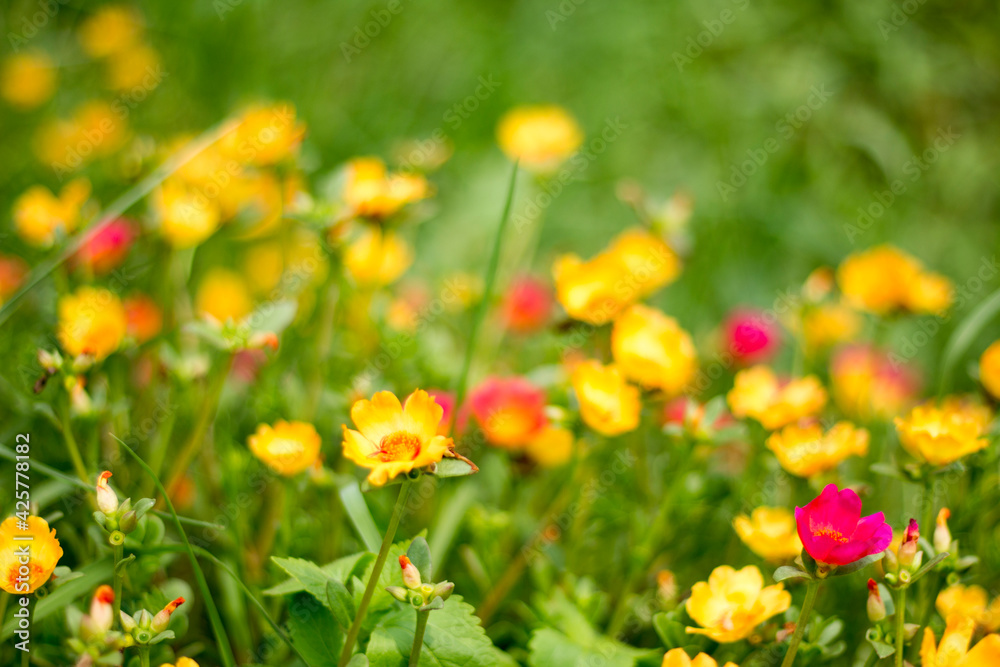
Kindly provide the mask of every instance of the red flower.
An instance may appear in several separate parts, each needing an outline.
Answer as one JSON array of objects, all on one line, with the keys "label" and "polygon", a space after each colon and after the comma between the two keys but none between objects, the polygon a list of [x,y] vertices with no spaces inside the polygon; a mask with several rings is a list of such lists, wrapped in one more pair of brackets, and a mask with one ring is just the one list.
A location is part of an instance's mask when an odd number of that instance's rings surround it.
[{"label": "red flower", "polygon": [[545,284],[533,278],[525,277],[517,280],[510,287],[504,297],[502,309],[504,322],[510,330],[519,333],[531,333],[544,327],[547,323],[551,313],[553,301],[551,293]]}]

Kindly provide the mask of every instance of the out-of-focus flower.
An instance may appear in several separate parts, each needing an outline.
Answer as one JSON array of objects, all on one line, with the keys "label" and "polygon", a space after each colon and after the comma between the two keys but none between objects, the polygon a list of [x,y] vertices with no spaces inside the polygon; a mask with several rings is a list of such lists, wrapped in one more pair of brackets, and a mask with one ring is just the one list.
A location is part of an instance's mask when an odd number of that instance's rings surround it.
[{"label": "out-of-focus flower", "polygon": [[529,277],[518,278],[509,288],[504,295],[502,307],[502,318],[507,328],[511,331],[521,334],[533,333],[545,327],[551,315],[553,302],[551,294],[547,286],[540,281]]},{"label": "out-of-focus flower", "polygon": [[293,155],[298,149],[306,133],[305,125],[296,121],[296,108],[289,102],[278,102],[273,104],[252,106],[243,112],[236,120],[238,124],[235,129],[220,140],[220,148],[227,157],[248,164],[259,166],[266,166],[278,163]]},{"label": "out-of-focus flower", "polygon": [[[692,660],[682,648],[676,648],[669,651],[665,654],[661,667],[718,667],[716,660],[706,653],[700,653]],[[736,663],[728,662],[723,667],[737,667]]]},{"label": "out-of-focus flower", "polygon": [[408,244],[394,233],[374,228],[369,228],[347,247],[344,260],[347,271],[360,284],[379,286],[389,285],[397,280],[409,267],[413,260],[413,253]]},{"label": "out-of-focus flower", "polygon": [[92,598],[89,613],[82,616],[80,624],[81,638],[87,641],[98,639],[103,639],[113,626],[113,610],[114,592],[111,586],[105,584],[98,587]]},{"label": "out-of-focus flower", "polygon": [[624,373],[614,365],[605,366],[594,359],[576,364],[572,369],[571,382],[580,407],[581,417],[586,425],[603,435],[612,436],[635,430],[639,423],[640,411],[639,390],[627,382]]},{"label": "out-of-focus flower", "polygon": [[122,264],[127,256],[137,232],[135,223],[125,218],[117,218],[87,234],[73,259],[75,264],[96,275],[102,275],[108,273]]},{"label": "out-of-focus flower", "polygon": [[862,502],[856,493],[849,489],[840,490],[835,484],[828,484],[819,495],[804,507],[796,507],[795,514],[798,532],[806,552],[818,562],[830,565],[845,565],[886,550],[893,538],[892,528],[886,523],[882,512],[861,518]]},{"label": "out-of-focus flower", "polygon": [[60,175],[72,172],[94,159],[111,155],[126,144],[129,134],[126,118],[120,111],[104,100],[91,100],[80,105],[69,119],[55,120],[40,127],[35,138],[36,153],[41,161],[51,167]]},{"label": "out-of-focus flower", "polygon": [[989,394],[995,399],[1000,400],[1000,339],[990,345],[984,352],[979,361],[979,377],[980,381]]},{"label": "out-of-focus flower", "polygon": [[160,223],[159,228],[160,233],[174,248],[185,248],[198,245],[214,233],[220,225],[220,215],[217,202],[207,198],[195,190],[174,179],[168,179],[150,197],[151,206]]},{"label": "out-of-focus flower", "polygon": [[123,300],[123,305],[126,315],[127,324],[126,326],[127,334],[139,344],[144,343],[158,335],[162,328],[163,322],[161,309],[151,297],[143,294],[135,294]]},{"label": "out-of-focus flower", "polygon": [[78,38],[83,49],[90,57],[103,58],[123,51],[132,47],[142,39],[144,31],[141,20],[134,8],[124,5],[109,4],[101,7],[83,22],[78,31]]},{"label": "out-of-focus flower", "polygon": [[273,425],[260,424],[255,433],[248,438],[248,443],[253,454],[271,469],[284,476],[293,476],[305,470],[314,464],[320,452],[321,439],[313,425],[304,422],[280,420]]},{"label": "out-of-focus flower", "polygon": [[469,394],[469,404],[471,411],[490,443],[503,447],[516,448],[524,446],[546,426],[545,407],[545,392],[524,378],[513,377],[509,378],[487,378]]},{"label": "out-of-focus flower", "polygon": [[936,602],[936,609],[941,616],[946,619],[956,614],[969,618],[988,632],[996,632],[1000,627],[1000,597],[996,598],[989,605],[987,591],[981,587],[975,585],[965,586],[961,584],[955,584],[939,592]]},{"label": "out-of-focus flower", "polygon": [[59,320],[57,336],[64,350],[72,356],[86,354],[91,356],[99,362],[118,349],[126,333],[127,327],[127,317],[121,302],[117,296],[106,289],[82,286],[74,293],[63,297],[59,300],[58,309]]},{"label": "out-of-focus flower", "polygon": [[18,257],[11,255],[0,255],[0,306],[9,297],[15,293],[21,287],[28,272],[28,265]]},{"label": "out-of-focus flower", "polygon": [[815,354],[838,344],[852,340],[860,332],[862,321],[860,314],[851,307],[841,304],[825,304],[808,308],[802,313],[801,328],[805,348],[809,354]]},{"label": "out-of-focus flower", "polygon": [[253,311],[253,302],[245,282],[239,274],[225,269],[213,268],[201,281],[195,298],[195,308],[199,315],[208,316],[220,324],[230,321],[239,322]]},{"label": "out-of-focus flower", "polygon": [[850,417],[864,421],[875,419],[885,420],[895,417],[910,407],[917,397],[920,383],[915,371],[907,366],[894,362],[888,354],[868,345],[849,345],[837,351],[831,363],[831,377],[834,400],[839,408]]},{"label": "out-of-focus flower", "polygon": [[987,635],[970,650],[969,645],[975,630],[975,621],[959,613],[947,618],[946,625],[940,644],[936,646],[934,630],[926,627],[920,652],[922,667],[990,667],[1000,664],[1000,635],[994,634]]},{"label": "out-of-focus flower", "polygon": [[607,323],[626,307],[673,281],[680,273],[681,263],[675,252],[662,238],[642,229],[632,229],[622,233],[606,250],[586,262],[574,254],[563,255],[552,266],[558,300],[572,318],[598,325]]},{"label": "out-of-focus flower", "polygon": [[518,107],[508,112],[501,118],[497,131],[498,143],[505,154],[511,159],[520,160],[520,166],[531,171],[545,173],[553,171],[578,150],[583,141],[583,134],[576,120],[563,108],[555,105]]},{"label": "out-of-focus flower", "polygon": [[727,643],[742,640],[751,634],[757,626],[772,617],[787,610],[791,602],[791,596],[781,583],[767,587],[763,586],[763,577],[756,566],[747,566],[738,571],[726,564],[714,569],[707,582],[699,582],[694,585],[685,606],[688,613],[702,628],[687,627],[686,632],[694,634],[703,634],[720,643]]},{"label": "out-of-focus flower", "polygon": [[358,430],[351,430],[344,424],[343,454],[361,467],[371,469],[367,479],[371,485],[381,486],[394,477],[439,462],[452,446],[451,438],[438,434],[438,428],[443,416],[443,410],[426,391],[416,390],[406,400],[405,405],[401,405],[397,397],[386,391],[376,393],[371,400],[360,399],[352,406],[351,417]]},{"label": "out-of-focus flower", "polygon": [[164,663],[161,667],[199,667],[198,663],[192,659],[187,657],[180,657],[175,664]]},{"label": "out-of-focus flower", "polygon": [[738,364],[743,365],[765,362],[772,358],[780,345],[781,340],[780,329],[768,320],[765,313],[743,309],[739,309],[730,314],[722,326],[724,351],[732,355]]},{"label": "out-of-focus flower", "polygon": [[757,555],[769,561],[780,562],[794,559],[802,550],[802,543],[797,534],[795,518],[792,512],[782,507],[762,507],[754,508],[749,517],[741,514],[734,519],[733,526],[740,539]]},{"label": "out-of-focus flower", "polygon": [[882,245],[849,256],[840,265],[837,272],[838,285],[848,302],[859,308],[883,315],[899,310],[917,313],[940,313],[951,305],[953,288],[950,282],[942,276],[925,271],[919,261],[895,247]]},{"label": "out-of-focus flower", "polygon": [[735,426],[737,422],[729,412],[721,410],[716,418],[709,424],[706,419],[707,404],[702,404],[687,396],[680,396],[664,404],[662,415],[662,421],[664,425],[673,425],[699,440],[712,440],[717,431],[730,427]]},{"label": "out-of-focus flower", "polygon": [[120,53],[110,56],[107,62],[107,84],[112,90],[127,91],[134,89],[141,90],[143,94],[148,94],[158,86],[163,77],[160,67],[160,57],[156,50],[145,44],[140,44],[131,47]]},{"label": "out-of-focus flower", "polygon": [[802,293],[806,300],[811,303],[818,303],[822,301],[830,294],[834,287],[836,282],[834,270],[828,266],[821,266],[811,272],[804,283],[802,289]]},{"label": "out-of-focus flower", "polygon": [[774,430],[803,418],[813,416],[826,405],[827,394],[817,377],[810,376],[780,382],[773,370],[765,366],[755,366],[738,373],[735,378],[734,387],[727,396],[728,403],[735,417],[753,417],[767,429]]},{"label": "out-of-focus flower", "polygon": [[[51,529],[45,520],[36,516],[28,516],[26,522],[12,516],[4,520],[0,526],[0,588],[12,595],[23,595],[32,593],[39,587],[48,581],[63,554],[55,529]],[[27,577],[21,574],[22,561],[18,553],[26,544],[30,546],[30,552]]]},{"label": "out-of-focus flower", "polygon": [[542,467],[551,468],[563,465],[569,461],[572,455],[574,440],[572,432],[565,428],[547,424],[526,442],[525,451],[528,456]]},{"label": "out-of-focus flower", "polygon": [[937,515],[935,529],[933,536],[933,546],[937,552],[949,551],[952,545],[952,537],[947,522],[951,515],[950,510],[946,507],[940,509]]},{"label": "out-of-focus flower", "polygon": [[681,393],[692,379],[696,370],[696,352],[689,334],[681,328],[675,320],[654,309],[638,304],[630,307],[615,320],[611,340],[611,348],[616,364],[628,378],[648,388],[656,388],[671,396]]},{"label": "out-of-focus flower", "polygon": [[396,213],[406,205],[427,198],[431,193],[430,187],[423,175],[415,174],[389,173],[384,162],[376,157],[364,157],[352,160],[347,164],[343,196],[350,216],[384,219]]},{"label": "out-of-focus flower", "polygon": [[50,99],[55,89],[56,75],[56,66],[44,52],[31,51],[13,55],[5,59],[0,76],[0,96],[10,105],[21,110],[34,109]]},{"label": "out-of-focus flower", "polygon": [[833,469],[850,456],[864,456],[868,453],[869,433],[865,428],[858,428],[846,421],[838,423],[825,433],[820,423],[800,424],[789,424],[780,431],[772,433],[765,444],[775,454],[783,469],[799,477],[811,477]]},{"label": "out-of-focus flower", "polygon": [[[447,435],[449,429],[453,420],[453,416],[458,417],[455,413],[456,407],[456,397],[454,393],[450,391],[441,389],[430,389],[426,391],[430,396],[438,405],[442,407],[442,418],[439,424],[438,431],[438,435]],[[455,418],[456,432],[461,432],[465,427]]]},{"label": "out-of-focus flower", "polygon": [[990,443],[984,435],[993,417],[989,408],[960,397],[946,397],[940,404],[930,401],[915,407],[904,417],[896,417],[895,424],[903,448],[914,457],[935,466],[943,466],[984,448]]},{"label": "out-of-focus flower", "polygon": [[33,186],[25,192],[15,201],[13,217],[18,235],[29,244],[41,247],[49,247],[60,237],[72,233],[79,226],[81,210],[90,195],[90,183],[85,179],[76,179],[64,186],[57,197],[49,190],[43,186]]}]

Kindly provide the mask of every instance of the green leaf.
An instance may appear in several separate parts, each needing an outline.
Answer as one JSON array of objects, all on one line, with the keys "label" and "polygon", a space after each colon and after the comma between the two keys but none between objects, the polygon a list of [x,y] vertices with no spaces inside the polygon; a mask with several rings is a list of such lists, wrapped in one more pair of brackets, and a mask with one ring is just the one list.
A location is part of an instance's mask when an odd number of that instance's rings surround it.
[{"label": "green leaf", "polygon": [[997,290],[982,302],[957,325],[947,343],[943,354],[940,375],[939,393],[944,395],[949,387],[954,367],[985,326],[1000,312],[1000,290]]},{"label": "green leaf", "polygon": [[803,578],[811,581],[813,578],[810,574],[794,566],[781,566],[776,569],[773,575],[774,581],[779,582],[792,578]]},{"label": "green leaf", "polygon": [[433,571],[432,567],[430,550],[426,539],[421,536],[417,536],[412,542],[407,551],[407,555],[409,559],[418,570],[424,583],[432,582]]},{"label": "green leaf", "polygon": [[352,623],[355,615],[355,608],[353,599],[343,583],[335,579],[331,579],[327,581],[326,590],[327,606],[333,613],[336,620],[342,629],[347,630]]},{"label": "green leaf", "polygon": [[866,639],[872,646],[879,659],[883,659],[891,655],[895,652],[895,648],[889,644],[872,638],[873,629],[869,629],[866,634]]},{"label": "green leaf", "polygon": [[445,458],[437,463],[434,473],[435,476],[444,478],[448,477],[467,476],[475,473],[476,469],[467,462],[460,459]]},{"label": "green leaf", "polygon": [[289,608],[289,630],[294,646],[311,667],[336,667],[343,640],[343,633],[330,611],[310,595],[300,593],[293,598]]},{"label": "green leaf", "polygon": [[643,656],[643,652],[600,635],[593,641],[586,645],[574,641],[565,635],[551,628],[543,628],[534,632],[529,643],[530,654],[528,664],[532,667],[589,667],[594,664],[595,656],[599,656],[601,665],[605,667],[634,667],[637,659]]},{"label": "green leaf", "polygon": [[370,667],[402,667],[406,660],[397,647],[396,643],[385,629],[376,629],[371,636],[367,647],[366,654]]},{"label": "green leaf", "polygon": [[375,553],[379,551],[381,544],[381,536],[362,494],[358,482],[351,480],[339,486],[338,493],[345,511],[365,545],[368,551]]},{"label": "green leaf", "polygon": [[271,557],[274,562],[302,585],[302,589],[311,594],[318,600],[325,603],[327,596],[327,583],[331,578],[316,564],[306,560],[297,558],[291,558]]},{"label": "green leaf", "polygon": [[884,557],[885,553],[884,551],[877,554],[872,554],[852,563],[840,566],[834,569],[830,576],[842,576],[854,573],[875,562],[880,560]]},{"label": "green leaf", "polygon": [[[373,554],[363,552],[341,558],[325,565],[320,568],[328,579],[334,579],[345,583],[350,580],[352,575],[357,575],[364,571],[375,558]],[[264,591],[264,595],[279,596],[304,591],[305,587],[297,578],[291,578]]]},{"label": "green leaf", "polygon": [[370,663],[366,655],[362,654],[355,654],[352,658],[348,663],[347,667],[369,667]]},{"label": "green leaf", "polygon": [[946,551],[939,553],[922,566],[912,577],[910,583],[911,585],[927,574],[930,571],[938,564],[950,555],[949,552]]},{"label": "green leaf", "polygon": [[869,466],[870,471],[878,475],[906,481],[908,480],[907,476],[902,473],[897,466],[885,463],[874,463]]}]

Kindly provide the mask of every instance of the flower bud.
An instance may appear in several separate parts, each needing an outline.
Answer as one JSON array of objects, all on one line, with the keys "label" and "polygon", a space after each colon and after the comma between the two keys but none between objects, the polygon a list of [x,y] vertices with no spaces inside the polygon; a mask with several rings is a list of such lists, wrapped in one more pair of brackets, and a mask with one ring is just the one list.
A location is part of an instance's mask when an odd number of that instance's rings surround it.
[{"label": "flower bud", "polygon": [[140,609],[134,616],[135,625],[140,629],[149,629],[151,625],[153,618],[152,614],[144,609]]},{"label": "flower bud", "polygon": [[403,583],[410,589],[416,589],[420,587],[422,582],[419,571],[412,563],[405,554],[399,557],[399,561],[402,572]]},{"label": "flower bud", "polygon": [[99,476],[96,487],[97,505],[101,512],[109,516],[114,515],[118,508],[119,502],[116,493],[108,485],[107,481],[113,474],[109,471],[105,471]]},{"label": "flower bud", "polygon": [[952,537],[949,529],[947,523],[948,518],[950,518],[950,510],[947,508],[942,508],[937,515],[935,530],[933,536],[933,545],[935,550],[939,553],[948,551],[951,547]]},{"label": "flower bud", "polygon": [[39,348],[38,353],[38,362],[47,373],[54,374],[63,363],[62,357],[59,352],[54,350],[50,352]]},{"label": "flower bud", "polygon": [[406,602],[408,598],[408,591],[402,587],[390,586],[385,589],[390,595],[396,599],[401,602]]},{"label": "flower bud", "polygon": [[451,595],[455,587],[454,583],[448,581],[444,581],[437,584],[434,589],[431,599],[436,597],[440,597],[444,600],[447,600]]},{"label": "flower bud", "polygon": [[110,631],[113,623],[113,609],[114,593],[111,587],[107,585],[102,585],[96,591],[91,602],[89,613],[82,616],[80,623],[81,635],[85,640],[100,638]]},{"label": "flower bud", "polygon": [[878,585],[874,579],[868,579],[868,586],[869,594],[867,602],[867,612],[869,620],[874,623],[883,620],[887,615],[885,605],[881,597]]},{"label": "flower bud", "polygon": [[135,530],[138,521],[136,513],[133,509],[123,515],[119,523],[119,529],[124,533],[130,533]]},{"label": "flower bud", "polygon": [[120,618],[123,627],[126,632],[131,632],[137,627],[137,623],[133,617],[123,611],[120,611]]},{"label": "flower bud", "polygon": [[919,567],[918,553],[920,553],[918,544],[919,532],[919,528],[915,519],[911,519],[905,532],[904,539],[899,548],[898,553],[898,558],[900,567],[909,570]]},{"label": "flower bud", "polygon": [[151,628],[156,632],[162,632],[167,628],[171,614],[175,611],[177,607],[185,602],[184,597],[179,597],[168,604],[152,618]]}]

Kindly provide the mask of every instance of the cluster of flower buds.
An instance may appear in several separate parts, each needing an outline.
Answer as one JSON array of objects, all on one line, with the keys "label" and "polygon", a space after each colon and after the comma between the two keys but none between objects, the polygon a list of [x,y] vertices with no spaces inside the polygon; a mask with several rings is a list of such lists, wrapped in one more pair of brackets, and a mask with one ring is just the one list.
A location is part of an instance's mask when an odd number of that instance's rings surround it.
[{"label": "cluster of flower buds", "polygon": [[67,626],[73,635],[68,639],[68,645],[79,657],[76,666],[81,667],[96,664],[113,664],[106,661],[111,656],[118,657],[120,633],[112,631],[114,592],[110,586],[102,585],[95,591],[88,613],[84,614],[74,606],[67,607]]},{"label": "cluster of flower buds", "polygon": [[167,629],[171,615],[177,607],[185,602],[184,597],[179,597],[166,605],[163,609],[154,615],[143,608],[131,616],[123,611],[120,612],[121,621],[125,632],[124,646],[150,646],[174,637],[174,632]]},{"label": "cluster of flower buds", "polygon": [[895,553],[890,549],[886,551],[885,559],[886,582],[893,586],[906,586],[913,582],[913,577],[921,567],[923,552],[919,544],[919,527],[916,519],[911,519],[905,531],[903,540]]},{"label": "cluster of flower buds", "polygon": [[[874,579],[868,579],[867,615],[872,624],[866,634],[866,639],[872,646],[879,658],[885,658],[894,653],[896,626],[894,622],[895,607],[892,597],[884,586],[879,585]],[[907,642],[915,637],[919,629],[919,624],[907,623],[903,627],[903,634]]]},{"label": "cluster of flower buds", "polygon": [[57,350],[48,351],[40,348],[37,354],[38,361],[43,370],[43,375],[35,382],[34,390],[36,394],[41,392],[52,377],[58,374],[62,375],[64,387],[70,399],[70,406],[73,414],[78,416],[92,414],[94,410],[93,402],[85,387],[85,379],[81,374],[87,371],[94,363],[93,357],[86,354],[80,355],[70,360],[65,359]]},{"label": "cluster of flower buds", "polygon": [[436,584],[423,582],[419,569],[413,564],[408,556],[404,554],[399,559],[404,587],[391,586],[386,589],[393,597],[402,602],[407,602],[420,611],[427,611],[440,608],[452,593],[455,585],[447,580]]},{"label": "cluster of flower buds", "polygon": [[155,502],[152,498],[141,499],[133,506],[129,497],[120,503],[116,493],[108,484],[108,480],[113,474],[109,471],[104,471],[98,478],[96,486],[96,501],[98,510],[93,513],[94,519],[109,533],[109,543],[114,546],[123,545],[126,535],[134,531],[143,517],[153,506]]}]

